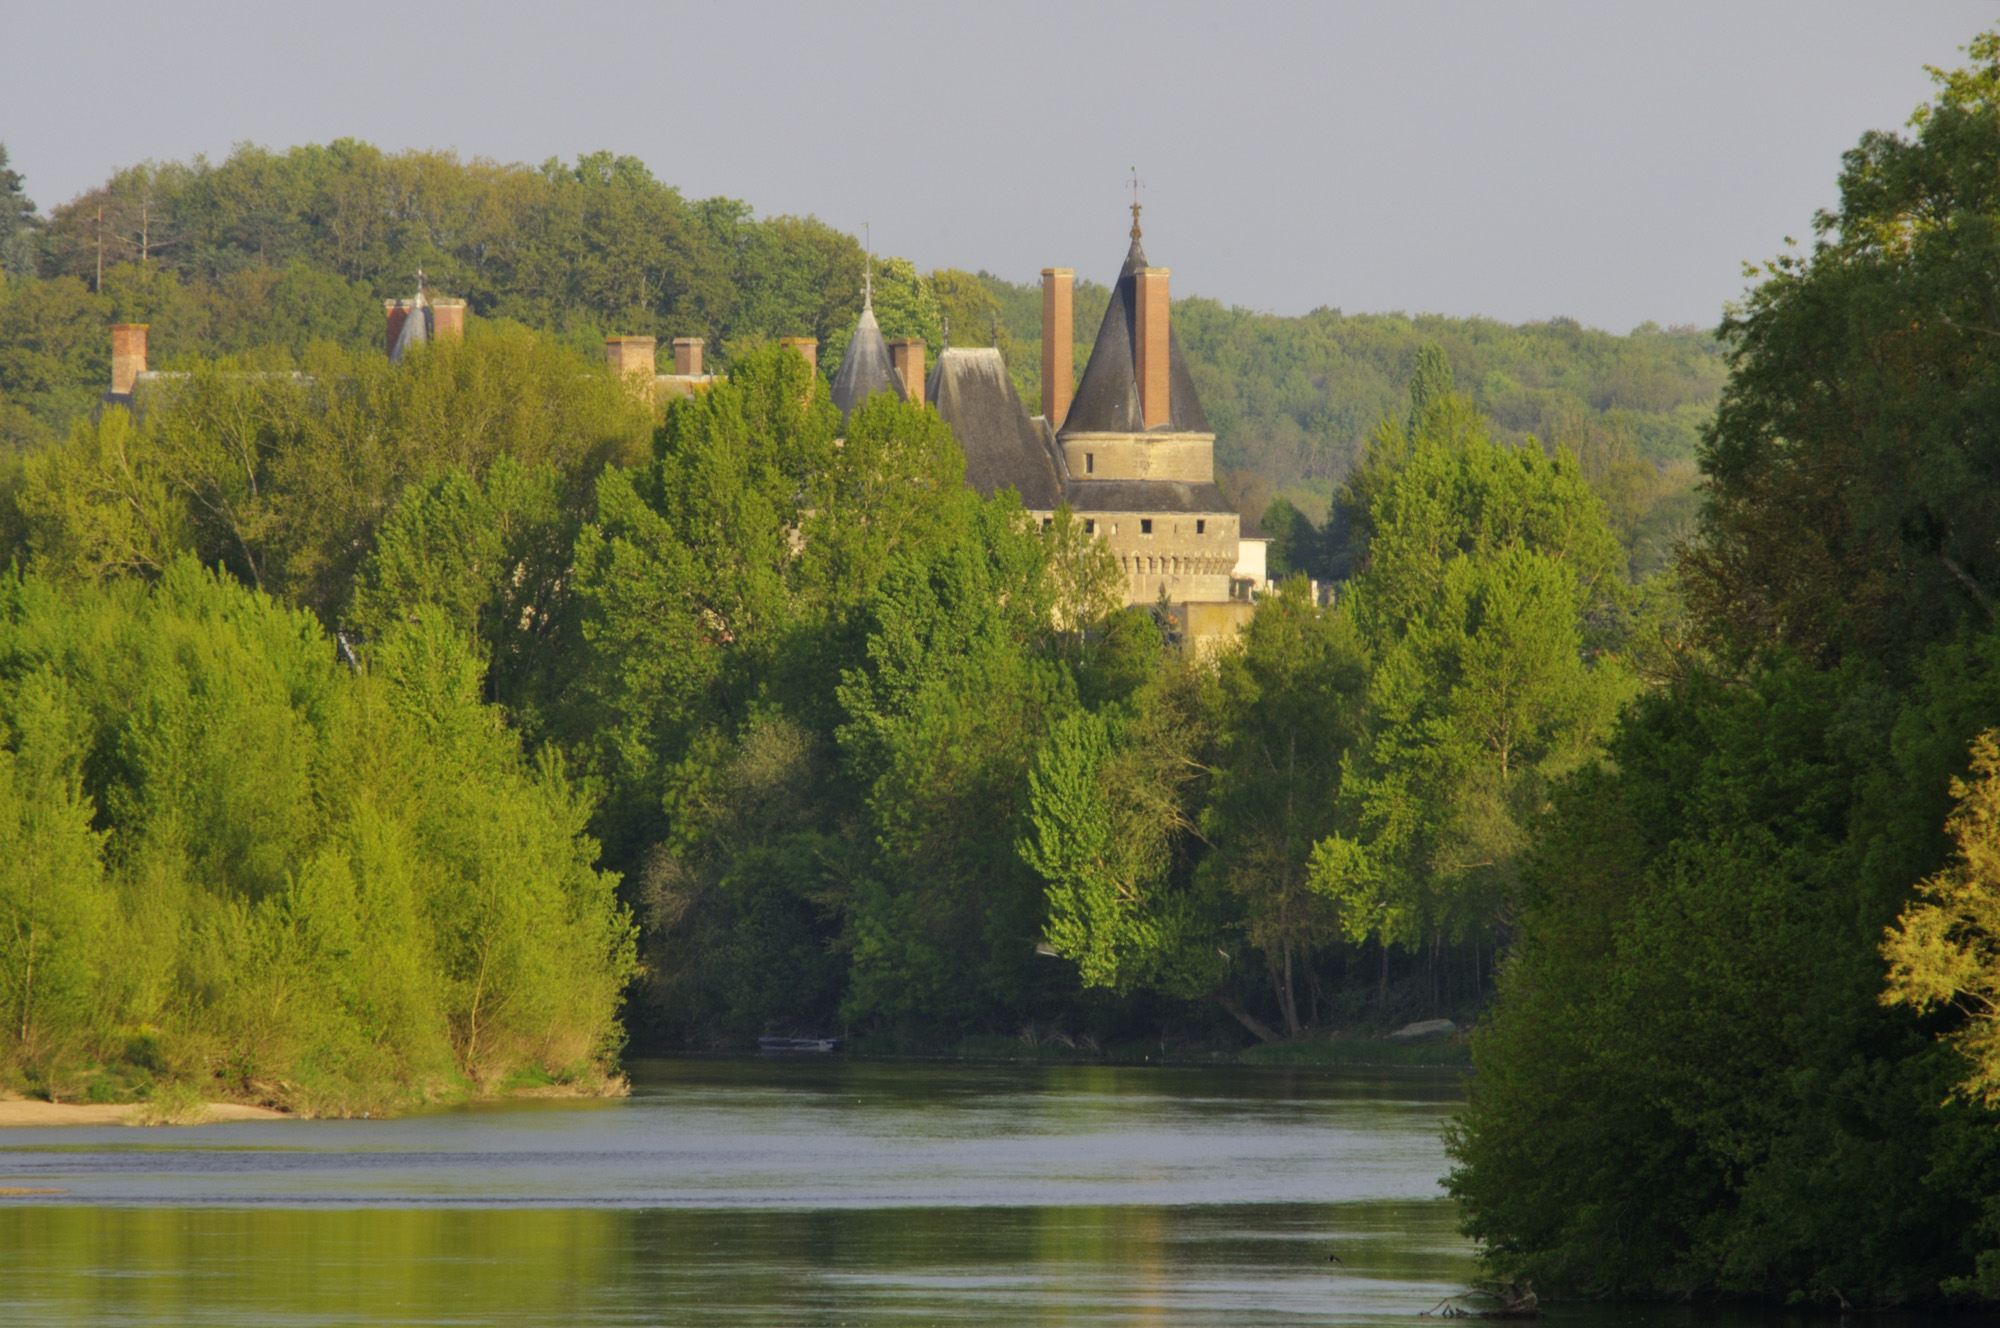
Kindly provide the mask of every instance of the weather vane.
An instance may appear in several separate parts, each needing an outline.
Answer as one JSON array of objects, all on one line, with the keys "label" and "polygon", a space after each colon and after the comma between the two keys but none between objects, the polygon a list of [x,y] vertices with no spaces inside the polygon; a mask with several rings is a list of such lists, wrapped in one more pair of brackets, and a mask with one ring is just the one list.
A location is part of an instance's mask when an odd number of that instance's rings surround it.
[{"label": "weather vane", "polygon": [[1136,173],[1136,166],[1133,166],[1130,187],[1133,192],[1133,202],[1129,205],[1133,216],[1133,222],[1131,232],[1131,237],[1135,242],[1140,238],[1141,234],[1139,219],[1141,210],[1141,206],[1138,200],[1138,192],[1142,185]]}]

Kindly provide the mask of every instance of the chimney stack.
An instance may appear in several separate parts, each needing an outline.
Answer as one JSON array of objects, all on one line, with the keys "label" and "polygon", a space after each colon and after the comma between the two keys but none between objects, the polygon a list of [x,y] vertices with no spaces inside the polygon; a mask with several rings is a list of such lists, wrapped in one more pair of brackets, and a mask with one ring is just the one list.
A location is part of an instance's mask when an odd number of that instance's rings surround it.
[{"label": "chimney stack", "polygon": [[1168,424],[1171,420],[1169,354],[1169,268],[1146,267],[1135,270],[1135,329],[1134,366],[1140,393],[1143,430]]},{"label": "chimney stack", "polygon": [[674,359],[674,374],[684,376],[702,376],[704,339],[684,337],[674,339],[672,343]]},{"label": "chimney stack", "polygon": [[889,343],[893,367],[901,380],[907,400],[919,406],[924,405],[926,342],[917,338],[899,338]]},{"label": "chimney stack", "polygon": [[656,374],[656,339],[652,337],[632,336],[614,336],[605,339],[605,352],[607,364],[614,374],[622,376],[642,375],[649,389]]},{"label": "chimney stack", "polygon": [[780,345],[792,348],[817,372],[817,339],[810,337],[780,338]]},{"label": "chimney stack", "polygon": [[461,299],[435,299],[431,301],[432,323],[431,329],[434,340],[463,340],[467,304]]},{"label": "chimney stack", "polygon": [[1043,268],[1041,399],[1042,413],[1052,429],[1060,429],[1073,394],[1073,340],[1072,317],[1074,270],[1067,268]]},{"label": "chimney stack", "polygon": [[147,337],[149,324],[120,323],[111,325],[112,355],[112,371],[111,392],[115,395],[129,396],[133,391],[138,376],[147,370]]}]

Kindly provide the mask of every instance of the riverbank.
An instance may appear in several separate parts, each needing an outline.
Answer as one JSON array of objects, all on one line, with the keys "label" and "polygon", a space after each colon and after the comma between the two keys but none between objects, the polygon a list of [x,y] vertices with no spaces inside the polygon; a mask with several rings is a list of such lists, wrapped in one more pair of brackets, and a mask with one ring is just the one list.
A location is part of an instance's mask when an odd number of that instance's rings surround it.
[{"label": "riverbank", "polygon": [[521,1073],[482,1089],[465,1080],[426,1083],[416,1088],[365,1086],[358,1092],[338,1097],[301,1095],[255,1102],[209,1099],[189,1081],[148,1082],[137,1091],[98,1070],[91,1079],[120,1095],[107,1101],[105,1088],[83,1100],[53,1102],[0,1086],[0,1127],[33,1127],[194,1125],[263,1120],[342,1118],[388,1118],[472,1102],[517,1099],[624,1097],[631,1091],[625,1075],[598,1073],[570,1080],[557,1080],[538,1072]]},{"label": "riverbank", "polygon": [[167,1124],[197,1124],[292,1119],[291,1114],[264,1107],[224,1101],[196,1103],[167,1117],[148,1103],[57,1103],[14,1096],[0,1096],[0,1128],[31,1128]]}]

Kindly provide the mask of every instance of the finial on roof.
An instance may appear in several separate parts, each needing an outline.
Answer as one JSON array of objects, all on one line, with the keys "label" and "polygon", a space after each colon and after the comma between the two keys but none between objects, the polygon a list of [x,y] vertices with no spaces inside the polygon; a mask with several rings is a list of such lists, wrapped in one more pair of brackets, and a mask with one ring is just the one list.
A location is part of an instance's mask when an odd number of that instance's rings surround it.
[{"label": "finial on roof", "polygon": [[869,222],[863,222],[865,262],[864,285],[864,310],[872,310],[872,234]]},{"label": "finial on roof", "polygon": [[941,350],[948,350],[950,346],[950,322],[948,313],[941,316]]},{"label": "finial on roof", "polygon": [[1132,178],[1130,182],[1130,186],[1133,192],[1133,202],[1129,205],[1133,216],[1133,221],[1130,236],[1135,243],[1141,238],[1140,219],[1141,206],[1138,201],[1138,192],[1142,183],[1136,175],[1136,165],[1132,168]]}]

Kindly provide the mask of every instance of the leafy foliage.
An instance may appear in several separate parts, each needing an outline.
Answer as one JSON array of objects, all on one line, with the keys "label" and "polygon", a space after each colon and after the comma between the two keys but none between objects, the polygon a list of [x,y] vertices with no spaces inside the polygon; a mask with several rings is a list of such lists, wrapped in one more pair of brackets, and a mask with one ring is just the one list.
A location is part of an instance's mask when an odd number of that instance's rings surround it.
[{"label": "leafy foliage", "polygon": [[1946,825],[1957,847],[1957,862],[1916,886],[1920,902],[1911,903],[1888,934],[1882,950],[1890,965],[1883,1003],[1909,1005],[1920,1011],[1956,1006],[1967,1020],[1952,1039],[1974,1067],[1961,1087],[1989,1107],[2000,1105],[2000,936],[2000,873],[1994,860],[1996,799],[2000,799],[2000,749],[1991,730],[1974,740],[1971,762],[1972,783],[1953,777],[1950,788],[1958,804]]},{"label": "leafy foliage", "polygon": [[464,343],[439,343],[404,367],[327,348],[309,361],[306,374],[239,370],[227,363],[205,363],[148,388],[139,419],[117,408],[75,424],[66,443],[28,458],[19,499],[31,565],[63,578],[92,580],[127,571],[155,572],[181,550],[336,621],[347,608],[348,590],[377,524],[405,487],[457,466],[478,477],[499,458],[557,469],[569,486],[561,497],[572,509],[581,502],[598,467],[641,451],[653,417],[605,373],[518,327],[475,328]]},{"label": "leafy foliage", "polygon": [[1988,603],[1996,493],[1982,293],[1995,282],[1990,161],[2000,116],[2000,36],[1972,43],[1972,68],[1941,76],[1938,100],[1913,118],[1914,137],[1870,133],[1845,160],[1839,213],[1822,217],[1811,254],[1778,259],[1726,325],[1732,373],[1700,459],[1709,479],[1698,538],[1676,573],[1701,641],[1618,721],[1608,760],[1559,779],[1522,859],[1516,942],[1501,973],[1496,1011],[1476,1038],[1473,1101],[1452,1135],[1452,1187],[1496,1269],[1566,1291],[1778,1297],[1843,1307],[2000,1298],[2000,1137],[1990,1090],[1990,825],[2000,648]]},{"label": "leafy foliage", "polygon": [[477,657],[445,623],[419,620],[383,639],[371,674],[351,676],[313,620],[178,558],[151,588],[134,581],[65,591],[35,580],[11,580],[0,602],[0,831],[18,851],[0,880],[0,1065],[52,1096],[69,1091],[83,1065],[137,1054],[194,1082],[310,1111],[342,1113],[449,1094],[457,1082],[492,1086],[521,1071],[594,1080],[620,1041],[615,1015],[632,962],[632,929],[583,827],[588,808],[552,761],[532,765],[479,702]]},{"label": "leafy foliage", "polygon": [[1719,639],[1743,650],[1774,639],[1828,662],[1847,655],[1894,659],[1952,632],[1969,611],[1989,621],[2000,572],[1995,511],[1987,500],[2000,459],[1994,407],[2000,379],[1989,292],[2000,268],[2000,196],[1989,165],[2000,142],[2000,34],[1973,42],[1970,67],[1939,76],[1939,95],[1912,118],[1912,137],[1873,131],[1844,157],[1838,209],[1815,218],[1818,236],[1808,253],[1777,258],[1723,329],[1731,348],[1732,377],[1701,459],[1713,486],[1699,555],[1691,561],[1690,592]]}]

